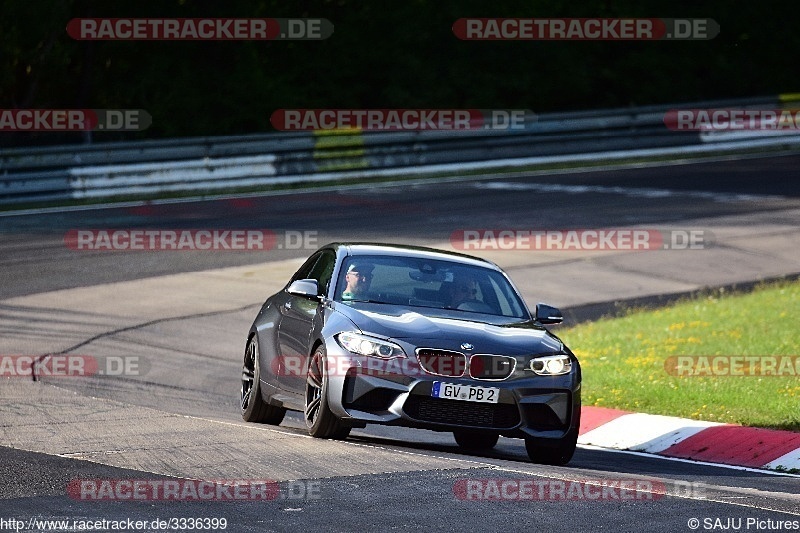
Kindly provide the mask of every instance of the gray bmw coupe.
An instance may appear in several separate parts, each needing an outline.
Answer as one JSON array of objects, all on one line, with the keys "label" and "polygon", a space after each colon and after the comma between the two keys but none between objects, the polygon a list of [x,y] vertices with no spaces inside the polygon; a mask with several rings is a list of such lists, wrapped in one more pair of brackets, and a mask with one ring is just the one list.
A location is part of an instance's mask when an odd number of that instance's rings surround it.
[{"label": "gray bmw coupe", "polygon": [[280,424],[287,409],[303,412],[310,435],[321,438],[346,438],[352,428],[376,423],[452,432],[458,445],[471,450],[490,449],[497,443],[499,435],[524,439],[530,459],[543,464],[566,464],[573,457],[579,430],[581,371],[574,353],[543,326],[562,322],[560,310],[540,303],[532,315],[507,275],[494,263],[470,256],[424,248],[389,245],[335,243],[317,250],[297,271],[282,291],[266,299],[249,331],[244,357],[241,392],[241,410],[244,421]]}]

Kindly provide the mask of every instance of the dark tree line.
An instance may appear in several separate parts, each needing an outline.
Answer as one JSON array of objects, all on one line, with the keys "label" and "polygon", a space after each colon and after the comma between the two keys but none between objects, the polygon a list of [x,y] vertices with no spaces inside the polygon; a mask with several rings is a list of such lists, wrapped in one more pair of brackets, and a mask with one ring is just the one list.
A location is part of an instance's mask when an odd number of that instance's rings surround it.
[{"label": "dark tree line", "polygon": [[[293,0],[163,0],[159,1],[2,0],[2,27],[0,34],[0,108],[141,108],[153,115],[153,127],[140,133],[94,135],[94,140],[233,134],[270,131],[269,116],[277,108],[419,107],[424,108],[522,108],[545,112],[776,94],[800,89],[794,64],[800,51],[800,34],[794,27],[800,8],[791,2],[699,1],[643,2],[636,0],[516,0],[502,1],[452,0]],[[501,17],[709,17],[719,22],[722,31],[714,40],[682,42],[467,42],[457,39],[450,30],[455,19],[474,16]],[[65,31],[67,21],[76,17],[325,17],[335,25],[334,35],[326,41],[216,42],[107,42],[75,41]],[[0,137],[0,145],[54,141],[53,134]]]}]

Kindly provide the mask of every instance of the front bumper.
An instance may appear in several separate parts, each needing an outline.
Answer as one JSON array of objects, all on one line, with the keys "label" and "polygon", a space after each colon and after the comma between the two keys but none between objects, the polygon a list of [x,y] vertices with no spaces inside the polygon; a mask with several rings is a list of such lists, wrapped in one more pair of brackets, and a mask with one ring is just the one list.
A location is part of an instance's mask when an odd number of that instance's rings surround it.
[{"label": "front bumper", "polygon": [[[328,358],[335,358],[337,371],[329,374],[329,406],[333,413],[355,425],[366,423],[403,426],[443,431],[466,429],[496,433],[509,437],[559,441],[572,430],[577,431],[580,422],[580,370],[576,361],[571,373],[560,376],[539,376],[521,367],[506,380],[485,380],[466,377],[449,377],[429,374],[422,370],[413,354],[403,361],[386,362],[376,365],[374,358],[354,355],[342,350],[334,340],[326,345]],[[499,398],[496,404],[436,398],[431,393],[435,381],[464,385],[499,388]]]}]

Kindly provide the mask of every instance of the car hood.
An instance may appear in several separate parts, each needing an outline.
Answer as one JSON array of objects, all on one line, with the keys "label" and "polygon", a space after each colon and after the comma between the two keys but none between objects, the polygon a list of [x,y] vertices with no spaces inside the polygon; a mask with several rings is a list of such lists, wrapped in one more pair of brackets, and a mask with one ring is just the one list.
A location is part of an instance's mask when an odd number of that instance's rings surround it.
[{"label": "car hood", "polygon": [[508,355],[518,355],[560,352],[563,348],[559,339],[531,320],[525,320],[452,310],[414,308],[403,306],[355,302],[345,304],[338,302],[334,310],[345,315],[364,333],[403,341],[417,347],[423,346],[463,351],[461,343],[473,344],[474,353],[500,353]]}]

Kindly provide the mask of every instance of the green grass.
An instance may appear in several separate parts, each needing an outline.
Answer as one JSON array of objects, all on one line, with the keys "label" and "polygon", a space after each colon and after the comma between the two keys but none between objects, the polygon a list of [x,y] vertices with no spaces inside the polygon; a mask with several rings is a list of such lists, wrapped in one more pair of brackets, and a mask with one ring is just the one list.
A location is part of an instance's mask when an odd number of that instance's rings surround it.
[{"label": "green grass", "polygon": [[675,376],[666,371],[665,364],[668,357],[683,355],[800,355],[800,280],[757,287],[751,294],[733,294],[717,293],[679,302],[671,306],[655,310],[634,310],[619,318],[604,319],[561,330],[557,333],[580,359],[583,371],[583,405],[617,408],[633,411],[752,426],[800,431],[800,375],[776,376]]}]

